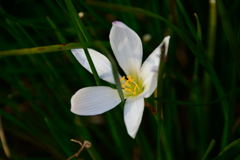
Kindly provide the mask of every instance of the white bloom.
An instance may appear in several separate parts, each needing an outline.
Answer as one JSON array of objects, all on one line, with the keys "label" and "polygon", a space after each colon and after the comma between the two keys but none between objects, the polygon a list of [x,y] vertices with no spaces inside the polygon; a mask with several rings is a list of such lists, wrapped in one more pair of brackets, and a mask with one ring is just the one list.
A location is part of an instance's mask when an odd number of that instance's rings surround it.
[{"label": "white bloom", "polygon": [[[167,53],[170,36],[165,37],[161,44],[153,51],[142,65],[142,43],[138,35],[130,28],[121,22],[114,21],[110,33],[110,43],[114,54],[120,66],[126,75],[121,77],[120,81],[122,85],[124,96],[126,100],[124,108],[124,120],[129,135],[133,138],[135,138],[137,132],[141,122],[144,109],[144,98],[147,98],[152,95],[157,86],[158,71],[161,52],[166,56]],[[81,115],[95,115],[103,113],[117,106],[121,101],[117,90],[106,86],[97,86],[95,87],[87,87],[79,90],[71,97],[71,111],[76,114]],[[92,49],[88,49],[90,55],[100,78],[108,82],[113,84],[115,83],[110,62],[104,55]],[[83,49],[71,49],[72,52],[81,65],[91,72],[91,70]]]}]

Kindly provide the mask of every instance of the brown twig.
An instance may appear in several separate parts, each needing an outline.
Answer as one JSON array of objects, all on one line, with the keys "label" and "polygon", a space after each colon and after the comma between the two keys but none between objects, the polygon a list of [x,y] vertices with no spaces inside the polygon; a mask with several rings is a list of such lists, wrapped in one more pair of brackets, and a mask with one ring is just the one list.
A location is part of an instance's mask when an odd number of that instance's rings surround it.
[{"label": "brown twig", "polygon": [[78,158],[78,157],[85,147],[87,149],[91,147],[91,142],[90,142],[86,140],[83,141],[83,143],[77,140],[73,139],[69,140],[73,142],[74,142],[80,145],[81,146],[79,150],[67,159],[68,160],[72,160],[74,158]]}]

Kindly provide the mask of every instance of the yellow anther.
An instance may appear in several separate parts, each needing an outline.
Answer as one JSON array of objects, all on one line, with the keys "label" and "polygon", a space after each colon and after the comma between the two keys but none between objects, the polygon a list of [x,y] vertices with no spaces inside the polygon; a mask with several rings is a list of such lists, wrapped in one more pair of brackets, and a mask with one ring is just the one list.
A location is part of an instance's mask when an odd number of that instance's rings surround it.
[{"label": "yellow anther", "polygon": [[132,90],[128,88],[125,88],[124,90],[130,93],[132,93]]},{"label": "yellow anther", "polygon": [[124,81],[125,79],[126,81],[125,76],[124,76],[120,78],[120,82]]},{"label": "yellow anther", "polygon": [[124,92],[125,96],[129,97],[130,96],[136,96],[142,92],[143,90],[143,88],[140,80],[136,81],[133,77],[128,75],[127,78],[124,76],[120,78],[121,86]]},{"label": "yellow anther", "polygon": [[138,88],[139,88],[138,85],[135,85],[134,90],[135,93]]},{"label": "yellow anther", "polygon": [[134,82],[134,80],[131,76],[127,76],[129,82]]},{"label": "yellow anther", "polygon": [[131,84],[127,81],[126,80],[125,87],[131,87]]},{"label": "yellow anther", "polygon": [[134,88],[134,90],[137,89],[139,89],[139,87],[137,83]]}]

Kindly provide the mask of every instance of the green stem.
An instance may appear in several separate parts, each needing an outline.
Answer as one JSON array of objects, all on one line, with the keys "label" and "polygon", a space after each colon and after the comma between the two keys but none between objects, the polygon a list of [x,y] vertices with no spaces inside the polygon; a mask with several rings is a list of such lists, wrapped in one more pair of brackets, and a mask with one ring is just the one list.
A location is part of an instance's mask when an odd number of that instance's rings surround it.
[{"label": "green stem", "polygon": [[24,55],[28,55],[39,54],[52,52],[65,51],[76,48],[85,48],[90,46],[94,46],[96,43],[104,45],[108,43],[107,42],[93,41],[95,42],[82,43],[78,43],[74,42],[70,43],[62,44],[51,45],[38,47],[28,48],[19,49],[7,50],[0,51],[0,56],[13,56]]},{"label": "green stem", "polygon": [[208,147],[201,160],[205,160],[213,148],[215,144],[215,140],[213,139],[212,139],[209,145],[208,146]]}]

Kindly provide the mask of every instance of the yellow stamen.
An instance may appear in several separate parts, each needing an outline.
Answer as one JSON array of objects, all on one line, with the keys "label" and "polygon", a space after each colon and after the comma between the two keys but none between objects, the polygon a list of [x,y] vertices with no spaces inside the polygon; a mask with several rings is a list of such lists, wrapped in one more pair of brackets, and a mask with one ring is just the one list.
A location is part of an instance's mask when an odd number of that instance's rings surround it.
[{"label": "yellow stamen", "polygon": [[120,82],[124,81],[125,79],[126,81],[125,76],[124,76],[120,78]]},{"label": "yellow stamen", "polygon": [[129,82],[134,82],[134,80],[131,76],[127,76]]},{"label": "yellow stamen", "polygon": [[120,78],[120,82],[122,83],[121,86],[124,92],[124,95],[127,97],[133,96],[137,96],[139,94],[143,91],[142,83],[140,82],[143,82],[139,79],[136,81],[132,76],[128,75],[127,78],[124,76]]},{"label": "yellow stamen", "polygon": [[124,90],[131,93],[133,91],[131,89],[127,88],[124,89]]}]

